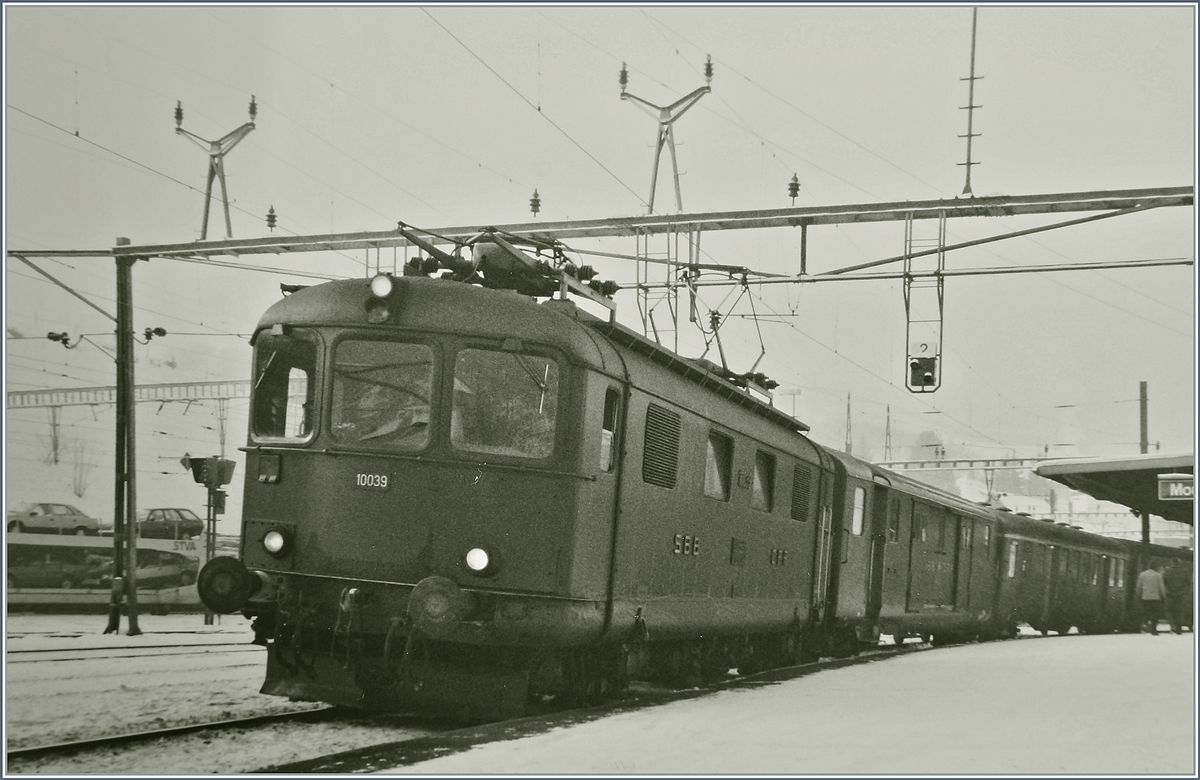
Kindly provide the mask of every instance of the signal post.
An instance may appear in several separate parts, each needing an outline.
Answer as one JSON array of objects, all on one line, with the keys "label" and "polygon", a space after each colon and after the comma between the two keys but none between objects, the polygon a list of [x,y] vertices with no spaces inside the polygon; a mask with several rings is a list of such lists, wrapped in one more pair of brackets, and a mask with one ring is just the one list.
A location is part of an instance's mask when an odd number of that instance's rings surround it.
[{"label": "signal post", "polygon": [[[207,489],[206,518],[206,538],[205,563],[213,559],[215,555],[216,524],[217,516],[225,513],[226,492],[220,488],[231,482],[236,465],[235,461],[214,456],[205,458],[191,458],[186,456],[182,459],[185,466],[191,470],[196,483],[205,485]],[[213,624],[214,613],[206,607],[205,616],[205,625]]]}]

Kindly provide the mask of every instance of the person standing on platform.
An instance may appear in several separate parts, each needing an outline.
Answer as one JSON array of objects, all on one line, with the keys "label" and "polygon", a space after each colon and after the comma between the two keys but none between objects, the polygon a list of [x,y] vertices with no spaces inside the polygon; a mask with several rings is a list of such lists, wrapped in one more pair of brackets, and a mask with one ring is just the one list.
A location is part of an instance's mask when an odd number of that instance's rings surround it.
[{"label": "person standing on platform", "polygon": [[1135,592],[1135,596],[1141,600],[1143,623],[1149,622],[1150,634],[1158,635],[1158,623],[1162,606],[1165,601],[1167,593],[1166,586],[1161,571],[1163,567],[1161,563],[1147,564],[1147,568],[1138,575]]},{"label": "person standing on platform", "polygon": [[1173,633],[1180,634],[1184,625],[1191,627],[1191,574],[1179,559],[1173,559],[1163,574],[1168,594],[1166,601],[1167,616]]}]

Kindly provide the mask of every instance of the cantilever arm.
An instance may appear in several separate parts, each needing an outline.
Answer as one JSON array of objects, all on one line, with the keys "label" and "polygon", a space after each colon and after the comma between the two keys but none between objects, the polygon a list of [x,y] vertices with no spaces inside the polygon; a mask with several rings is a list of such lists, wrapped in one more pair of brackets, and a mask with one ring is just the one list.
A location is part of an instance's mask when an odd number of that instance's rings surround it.
[{"label": "cantilever arm", "polygon": [[666,107],[666,111],[673,112],[679,107],[679,111],[672,119],[672,121],[676,118],[681,115],[699,100],[701,96],[711,91],[711,87],[705,86],[694,91]]},{"label": "cantilever arm", "polygon": [[177,127],[175,133],[186,137],[198,146],[208,152],[212,149],[212,142],[202,138],[180,127]]},{"label": "cantilever arm", "polygon": [[243,125],[227,134],[216,142],[216,146],[220,147],[225,151],[230,150],[253,130],[255,129],[255,124],[251,122]]}]

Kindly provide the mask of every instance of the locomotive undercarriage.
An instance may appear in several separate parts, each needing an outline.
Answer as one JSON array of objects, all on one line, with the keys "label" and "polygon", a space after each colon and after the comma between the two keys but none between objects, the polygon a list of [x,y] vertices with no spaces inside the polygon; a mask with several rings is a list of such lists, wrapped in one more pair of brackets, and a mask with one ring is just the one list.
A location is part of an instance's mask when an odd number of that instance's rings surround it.
[{"label": "locomotive undercarriage", "polygon": [[[675,637],[650,642],[650,632],[638,615],[610,641],[548,644],[544,642],[473,643],[462,639],[483,635],[491,618],[506,611],[505,603],[488,603],[482,616],[478,608],[446,624],[428,621],[428,612],[414,608],[403,588],[384,587],[370,600],[360,590],[320,579],[283,577],[273,600],[252,602],[244,614],[255,616],[255,642],[268,648],[267,672],[261,693],[371,710],[433,712],[472,722],[517,717],[540,708],[587,705],[624,690],[632,678],[677,687],[689,687],[725,678],[733,670],[746,674],[810,660],[818,646],[796,621],[788,630],[776,634]],[[546,610],[564,609],[545,599]]]}]

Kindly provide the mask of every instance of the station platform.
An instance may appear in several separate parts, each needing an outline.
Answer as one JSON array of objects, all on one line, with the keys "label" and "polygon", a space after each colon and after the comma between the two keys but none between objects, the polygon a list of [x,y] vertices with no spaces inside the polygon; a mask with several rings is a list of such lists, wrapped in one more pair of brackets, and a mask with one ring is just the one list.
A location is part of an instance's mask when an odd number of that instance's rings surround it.
[{"label": "station platform", "polygon": [[1193,633],[1176,634],[1028,636],[1008,641],[945,647],[816,673],[790,680],[748,687],[614,715],[514,739],[494,741],[430,760],[376,771],[423,774],[875,774],[1196,775],[1196,649]]}]

